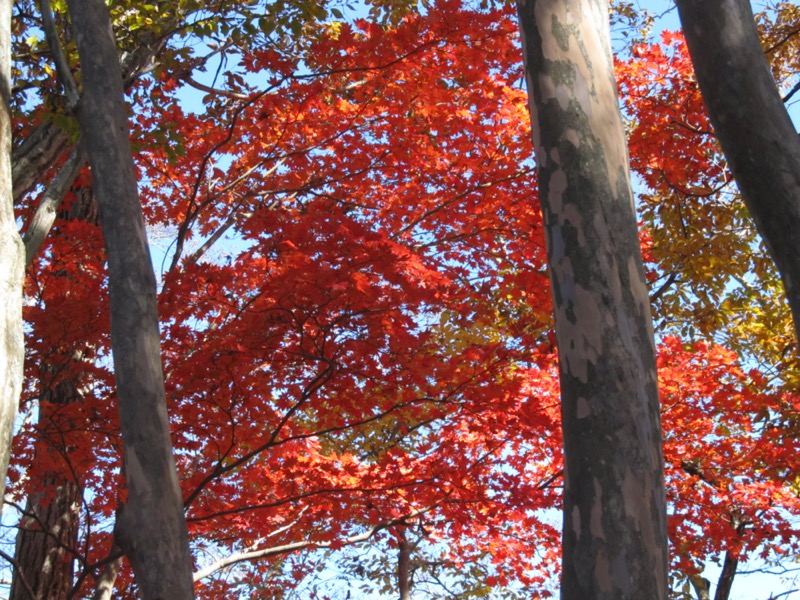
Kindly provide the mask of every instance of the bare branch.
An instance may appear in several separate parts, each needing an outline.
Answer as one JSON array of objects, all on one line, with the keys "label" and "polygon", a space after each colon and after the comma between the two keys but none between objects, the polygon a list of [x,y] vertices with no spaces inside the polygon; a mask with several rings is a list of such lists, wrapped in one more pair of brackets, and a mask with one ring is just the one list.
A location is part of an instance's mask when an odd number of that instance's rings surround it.
[{"label": "bare branch", "polygon": [[[296,542],[254,551],[236,553],[217,561],[195,573],[193,577],[195,582],[199,581],[224,568],[242,562],[250,561],[280,554],[284,554],[304,549],[331,548],[335,542],[327,541],[316,542],[309,540],[301,542]],[[351,545],[369,540],[380,531],[389,527],[403,523],[428,511],[431,508],[427,508],[414,511],[408,515],[370,528],[362,534],[351,536],[335,543],[336,546]]]},{"label": "bare branch", "polygon": [[788,102],[799,90],[800,92],[800,81],[793,86],[793,88],[781,99],[784,103]]},{"label": "bare branch", "polygon": [[188,84],[198,90],[212,94],[242,100],[249,100],[250,95],[230,91],[222,90],[208,86],[197,81],[191,77],[188,76],[183,79]]},{"label": "bare branch", "polygon": [[30,584],[27,580],[17,560],[11,556],[0,550],[0,558],[2,558],[9,562],[13,567],[16,573],[17,578],[22,584],[31,599],[37,597]]},{"label": "bare branch", "polygon": [[[237,206],[233,207],[229,216],[217,230],[190,256],[189,260],[193,262],[197,262],[225,233],[231,227],[243,216],[241,210],[243,202],[239,202]],[[254,167],[244,173],[244,174],[225,188],[227,189],[237,185],[252,173],[256,167]],[[276,164],[267,171],[266,176],[273,174],[283,163],[285,159],[281,157]]]}]

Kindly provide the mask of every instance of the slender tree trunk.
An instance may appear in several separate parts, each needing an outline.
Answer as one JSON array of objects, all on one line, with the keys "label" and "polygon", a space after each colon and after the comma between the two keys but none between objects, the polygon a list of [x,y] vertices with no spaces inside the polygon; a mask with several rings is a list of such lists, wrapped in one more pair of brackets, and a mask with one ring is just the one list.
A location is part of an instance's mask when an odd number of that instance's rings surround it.
[{"label": "slender tree trunk", "polygon": [[403,527],[398,527],[398,562],[397,567],[399,596],[401,600],[411,600],[411,575],[410,577],[411,548],[406,536]]},{"label": "slender tree trunk", "polygon": [[800,140],[783,103],[771,73],[758,36],[749,0],[676,0],[684,32],[704,101],[717,136],[744,199],[781,275],[792,313],[796,332],[800,335],[800,197]]},{"label": "slender tree trunk", "polygon": [[543,211],[552,284],[560,368],[565,465],[562,584],[560,597],[571,600],[657,600],[667,598],[667,559],[666,510],[652,325],[630,186],[627,151],[618,105],[609,42],[608,4],[597,0],[518,0],[518,6],[538,168],[540,198]]},{"label": "slender tree trunk", "polygon": [[18,410],[19,397],[22,389],[24,351],[22,309],[22,300],[24,277],[24,247],[15,223],[12,194],[10,100],[11,56],[11,12],[12,0],[0,0],[0,120],[0,500],[5,495],[5,474],[8,467],[14,420]]},{"label": "slender tree trunk", "polygon": [[116,533],[119,544],[131,562],[142,597],[146,600],[180,600],[193,597],[192,568],[180,490],[171,447],[160,354],[155,282],[138,195],[123,94],[123,80],[107,10],[102,0],[68,0],[81,66],[83,94],[78,106],[78,118],[89,157],[108,259],[111,315],[111,338],[122,434],[128,499],[118,518]]},{"label": "slender tree trunk", "polygon": [[714,600],[728,600],[731,592],[733,583],[738,567],[739,560],[736,554],[728,550],[725,555],[723,563],[723,567],[717,582],[716,591],[714,596]]}]

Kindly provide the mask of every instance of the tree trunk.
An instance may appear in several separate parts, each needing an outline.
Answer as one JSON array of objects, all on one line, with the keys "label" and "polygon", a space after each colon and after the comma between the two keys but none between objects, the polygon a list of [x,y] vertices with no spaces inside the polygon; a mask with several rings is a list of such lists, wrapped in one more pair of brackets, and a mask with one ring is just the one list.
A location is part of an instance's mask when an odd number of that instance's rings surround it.
[{"label": "tree trunk", "polygon": [[[20,524],[16,539],[15,560],[18,567],[13,573],[9,600],[67,600],[73,584],[73,553],[76,546],[80,511],[81,491],[74,479],[61,471],[51,471],[46,473],[35,483],[26,503],[25,515]],[[65,455],[69,451],[63,447],[52,448],[52,441],[65,424],[68,429],[71,425],[59,422],[59,408],[82,399],[76,379],[67,378],[54,385],[50,385],[50,380],[55,380],[58,372],[67,366],[44,366],[38,414],[39,427],[43,438],[37,445],[37,454],[53,451]],[[55,429],[55,436],[51,433]]]},{"label": "tree trunk", "polygon": [[5,475],[8,466],[14,421],[18,410],[19,397],[22,389],[24,350],[22,310],[22,300],[24,277],[24,247],[15,223],[12,195],[10,100],[11,58],[11,12],[12,0],[0,0],[0,98],[2,102],[0,109],[0,500],[5,496]]},{"label": "tree trunk", "polygon": [[[54,474],[42,483],[39,492],[31,495],[26,506],[28,516],[24,517],[17,535],[15,557],[20,570],[14,570],[9,600],[68,600],[73,583],[73,553],[77,535],[80,499],[80,491],[76,483],[58,474]],[[35,593],[32,598],[27,586]]]},{"label": "tree trunk", "polygon": [[733,583],[738,567],[739,561],[736,554],[728,550],[725,555],[722,570],[718,579],[714,600],[728,600],[731,592]]},{"label": "tree trunk", "polygon": [[160,354],[155,282],[138,195],[123,94],[123,80],[107,10],[102,0],[68,0],[81,66],[83,93],[77,112],[90,163],[108,259],[111,315],[111,339],[123,441],[124,465],[127,484],[127,502],[118,517],[116,535],[119,544],[131,562],[142,597],[146,600],[179,600],[193,597],[191,559],[180,490],[171,447]]},{"label": "tree trunk", "polygon": [[800,140],[782,101],[761,46],[749,0],[676,0],[684,32],[704,101],[717,136],[747,206],[781,275],[792,313],[796,332],[800,335],[800,195]]},{"label": "tree trunk", "polygon": [[666,599],[667,592],[666,510],[653,333],[629,178],[627,153],[612,68],[607,3],[596,0],[519,0],[518,6],[538,167],[539,189],[545,225],[559,355],[565,461],[562,598],[572,600]]},{"label": "tree trunk", "polygon": [[411,578],[410,574],[411,548],[405,534],[404,527],[398,527],[398,563],[397,567],[399,596],[401,600],[411,600]]}]

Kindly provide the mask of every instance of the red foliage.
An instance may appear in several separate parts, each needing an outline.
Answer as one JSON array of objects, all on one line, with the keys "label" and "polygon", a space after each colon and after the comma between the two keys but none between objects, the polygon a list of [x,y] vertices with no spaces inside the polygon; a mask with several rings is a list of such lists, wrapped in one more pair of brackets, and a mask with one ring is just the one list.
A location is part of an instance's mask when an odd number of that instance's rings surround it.
[{"label": "red foliage", "polygon": [[[175,448],[198,570],[220,556],[297,544],[299,549],[344,548],[373,528],[382,548],[391,547],[390,527],[418,527],[442,559],[457,565],[489,559],[486,586],[517,582],[540,589],[552,577],[558,558],[559,531],[547,522],[547,510],[559,507],[561,459],[558,395],[545,253],[536,201],[529,124],[511,8],[480,11],[445,0],[391,28],[360,20],[342,24],[308,40],[302,61],[278,48],[240,48],[237,94],[210,94],[196,113],[185,107],[180,74],[140,82],[134,92],[134,127],[145,209],[152,231],[170,242],[154,259],[163,269],[160,293],[164,364]],[[779,420],[796,410],[793,397],[774,393],[721,348],[664,339],[660,360],[676,567],[691,571],[693,562],[733,547],[748,553],[771,541],[793,549],[796,539],[783,511],[797,512],[795,495],[786,486],[798,472],[796,443]],[[109,360],[104,270],[97,229],[91,224],[61,220],[47,252],[28,282],[28,407],[39,401],[38,422],[26,424],[17,437],[11,491],[18,499],[53,470],[71,474],[85,492],[79,552],[87,590],[112,543],[111,524],[120,483],[117,427]],[[673,66],[689,69],[682,43],[670,38],[671,60],[660,45],[640,46],[631,61],[620,65],[621,88],[637,118],[631,137],[632,164],[646,177],[663,177],[676,186],[699,189],[720,175],[697,91]],[[238,578],[217,574],[198,583],[200,598],[233,597],[239,584],[264,593],[295,584],[319,565],[278,554],[235,567]],[[49,406],[44,392],[66,380],[81,391],[75,402]],[[654,77],[671,80],[671,97],[648,95]],[[124,569],[117,586],[131,597],[130,573]],[[641,237],[649,261],[651,238]]]}]

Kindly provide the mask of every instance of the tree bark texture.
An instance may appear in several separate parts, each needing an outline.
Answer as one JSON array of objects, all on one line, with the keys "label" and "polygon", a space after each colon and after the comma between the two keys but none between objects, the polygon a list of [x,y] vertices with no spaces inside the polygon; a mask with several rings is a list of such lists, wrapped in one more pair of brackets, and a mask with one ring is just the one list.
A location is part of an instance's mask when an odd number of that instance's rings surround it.
[{"label": "tree bark texture", "polygon": [[81,63],[83,94],[78,106],[77,114],[89,158],[108,260],[111,315],[111,339],[123,442],[124,466],[127,485],[127,502],[119,514],[115,533],[118,542],[130,561],[142,596],[146,600],[180,600],[193,597],[192,566],[181,496],[170,440],[161,362],[155,282],[138,195],[123,94],[123,79],[107,10],[102,0],[69,0],[68,5]]},{"label": "tree bark texture", "polygon": [[53,473],[42,485],[41,491],[30,496],[26,505],[27,516],[23,518],[16,540],[15,559],[20,568],[14,570],[9,600],[68,600],[73,583],[73,551],[77,536],[81,495],[77,484],[62,475]]},{"label": "tree bark texture", "polygon": [[518,0],[518,6],[538,168],[539,190],[545,225],[560,366],[565,467],[562,588],[563,600],[654,600],[667,598],[667,557],[666,510],[653,333],[630,184],[627,152],[612,69],[607,3],[596,0]]},{"label": "tree bark texture", "polygon": [[11,12],[12,0],[0,0],[0,108],[0,499],[5,495],[5,474],[8,466],[14,421],[18,410],[19,399],[22,387],[24,352],[22,301],[24,277],[24,246],[17,230],[14,215],[12,193],[10,100],[11,56]]},{"label": "tree bark texture", "polygon": [[749,0],[676,0],[684,32],[706,108],[724,153],[748,208],[781,275],[791,310],[796,332],[800,336],[800,198],[800,140],[783,103],[771,73],[758,36]]}]

